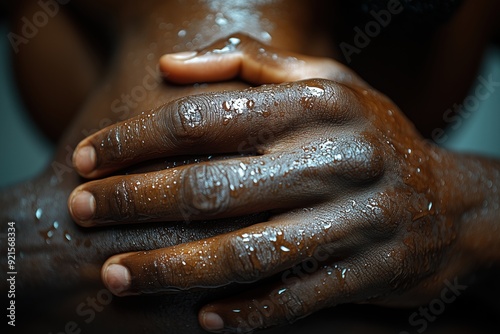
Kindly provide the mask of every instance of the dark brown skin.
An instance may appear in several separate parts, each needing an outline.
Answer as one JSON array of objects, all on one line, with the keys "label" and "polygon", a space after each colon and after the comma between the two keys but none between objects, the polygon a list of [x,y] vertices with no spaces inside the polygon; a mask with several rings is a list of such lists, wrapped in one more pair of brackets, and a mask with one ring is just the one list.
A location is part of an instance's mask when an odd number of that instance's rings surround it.
[{"label": "dark brown skin", "polygon": [[[252,282],[285,270],[312,256],[320,263],[318,271],[301,279],[284,279],[279,276],[255,286],[250,298],[264,299],[286,288],[285,296],[294,296],[289,303],[276,303],[271,317],[261,316],[262,323],[243,323],[253,311],[250,300],[243,296],[217,303],[220,298],[198,294],[164,296],[116,300],[85,328],[153,332],[172,328],[176,333],[193,331],[193,315],[210,300],[214,302],[200,310],[200,319],[205,326],[215,324],[206,315],[214,312],[221,315],[227,327],[247,329],[282,324],[320,309],[341,303],[360,302],[375,297],[374,304],[408,305],[426,301],[442,289],[444,280],[471,273],[474,269],[498,262],[498,211],[499,163],[450,153],[426,143],[391,101],[351,77],[338,74],[343,69],[333,62],[300,56],[312,74],[318,66],[325,79],[175,100],[204,89],[161,84],[148,92],[148,98],[133,104],[127,117],[155,107],[159,109],[130,120],[127,124],[146,122],[146,129],[132,126],[133,137],[126,137],[126,127],[109,128],[85,140],[80,147],[90,143],[97,148],[97,169],[89,168],[89,162],[74,160],[83,175],[95,178],[136,162],[161,157],[242,153],[256,155],[163,170],[166,164],[142,167],[159,173],[106,179],[82,185],[76,193],[84,189],[95,194],[97,213],[82,225],[150,220],[209,219],[269,211],[270,217],[202,223],[162,223],[114,228],[81,229],[74,226],[68,215],[60,209],[72,189],[82,183],[74,171],[67,171],[58,179],[52,168],[37,180],[5,192],[1,199],[7,209],[2,215],[18,224],[18,248],[24,252],[19,271],[30,274],[18,280],[23,296],[43,290],[60,297],[47,306],[48,313],[62,306],[70,315],[46,327],[55,331],[64,326],[84,298],[66,292],[88,288],[85,296],[95,296],[101,287],[98,278],[100,266],[109,256],[123,252],[153,250],[111,258],[108,263],[123,263],[132,272],[130,293],[222,286],[234,282]],[[63,164],[71,154],[64,147],[74,147],[84,137],[81,130],[101,128],[105,117],[112,122],[122,120],[126,114],[109,111],[114,99],[142,84],[149,65],[154,69],[160,54],[196,48],[222,38],[222,44],[236,31],[207,32],[199,18],[206,17],[206,7],[175,9],[153,1],[140,9],[136,3],[114,14],[122,38],[114,65],[100,89],[91,97],[61,143],[56,161]],[[286,2],[287,14],[267,16],[281,28],[271,32],[276,53],[288,56],[288,52],[317,53],[307,49],[308,8]],[[154,19],[141,20],[141,15],[152,12],[176,27],[183,27],[181,20],[195,17],[186,33],[204,32],[199,45],[188,46],[176,37],[166,38]],[[241,72],[243,80],[255,83],[303,80],[273,73],[282,64],[266,62],[268,77]],[[226,100],[245,99],[245,107],[226,122],[221,118]],[[241,163],[248,166],[241,181],[239,174],[219,178],[223,187],[216,186],[220,171]],[[116,146],[106,147],[109,132],[121,133],[122,153],[116,152]],[[179,81],[189,82],[199,77],[195,67],[184,71],[179,63]],[[241,88],[245,85],[228,83],[206,87],[212,91]],[[179,106],[203,106],[192,113],[176,114]],[[242,59],[257,57],[245,40]],[[227,187],[242,183],[245,190],[233,197]],[[35,210],[42,207],[42,217],[33,230]],[[46,238],[56,219],[60,224],[53,237]],[[181,278],[171,273],[186,273],[189,266],[201,266]],[[211,177],[201,185],[199,176],[209,170]],[[176,123],[160,122],[170,116],[181,116]],[[250,176],[255,161],[266,163]],[[132,201],[119,201],[126,188]],[[108,287],[116,290],[118,281],[107,280]],[[159,192],[157,185],[172,187],[167,192]],[[169,201],[159,199],[164,194],[177,196]],[[258,236],[263,230],[277,239]],[[137,191],[130,187],[133,182],[141,181]],[[228,79],[216,73],[211,80]],[[152,122],[148,115],[154,113],[159,122]],[[240,318],[229,313],[238,307]],[[255,249],[248,256],[245,245]],[[204,196],[194,196],[193,187]],[[240,72],[229,70],[229,78]],[[257,142],[247,140],[257,134]],[[133,23],[134,32],[126,28]],[[276,170],[271,180],[270,169]],[[252,184],[255,175],[258,186]]]},{"label": "dark brown skin", "polygon": [[[324,66],[322,73],[338,81],[315,79],[288,84],[264,86],[241,91],[200,95],[174,101],[158,109],[103,130],[81,142],[75,153],[75,164],[84,177],[99,177],[131,164],[158,157],[251,151],[255,156],[190,165],[153,173],[114,177],[85,184],[76,189],[69,200],[74,219],[84,226],[121,222],[222,218],[232,217],[267,211],[273,213],[268,221],[221,236],[153,251],[124,254],[109,259],[103,268],[103,280],[117,296],[224,286],[235,282],[249,283],[278,274],[309,259],[316,261],[320,268],[304,280],[281,275],[258,288],[248,297],[236,297],[207,306],[200,311],[200,320],[206,329],[248,331],[286,323],[327,307],[348,302],[368,302],[400,306],[419,305],[440,293],[443,281],[466,275],[477,265],[478,258],[471,259],[471,245],[482,236],[469,228],[471,220],[495,223],[498,218],[498,192],[493,188],[500,176],[498,163],[455,155],[433,146],[422,138],[394,104],[352,75],[343,80],[337,67],[329,70],[327,61],[318,60],[314,67]],[[201,75],[208,76],[207,63],[228,61],[213,59],[244,53],[231,68],[239,69],[243,78],[257,72],[246,68],[259,61],[266,66],[259,73],[267,82],[294,73],[286,68],[306,67],[296,72],[308,76],[306,61],[287,55],[271,58],[279,52],[241,36],[233,36],[230,41],[239,45],[228,55],[213,52],[222,48],[218,45],[185,62],[193,68],[199,61]],[[458,195],[463,184],[454,184],[456,179],[464,180],[468,188],[478,190],[468,196]],[[270,315],[265,308],[257,309],[259,320],[248,323],[255,311],[255,302],[275,309]],[[488,246],[494,259],[499,250],[498,242],[493,240]],[[469,172],[478,168],[482,177],[469,177]],[[268,306],[270,296],[279,297],[277,301]],[[248,138],[262,138],[249,145]],[[276,70],[266,75],[266,68]]]}]

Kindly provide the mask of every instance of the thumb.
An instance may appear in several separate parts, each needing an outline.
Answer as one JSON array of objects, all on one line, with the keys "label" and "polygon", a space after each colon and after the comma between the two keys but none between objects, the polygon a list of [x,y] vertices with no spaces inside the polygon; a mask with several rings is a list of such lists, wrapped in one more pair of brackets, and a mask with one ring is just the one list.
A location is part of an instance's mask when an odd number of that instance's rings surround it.
[{"label": "thumb", "polygon": [[221,81],[239,78],[253,84],[269,84],[303,80],[315,78],[327,79],[351,85],[366,86],[368,85],[351,70],[345,66],[329,58],[307,56],[281,50],[264,44],[246,35],[238,34],[226,39],[222,39],[199,51],[175,53],[162,56],[160,60],[160,70],[164,73],[166,80],[174,83],[183,84],[198,82],[208,82]]}]

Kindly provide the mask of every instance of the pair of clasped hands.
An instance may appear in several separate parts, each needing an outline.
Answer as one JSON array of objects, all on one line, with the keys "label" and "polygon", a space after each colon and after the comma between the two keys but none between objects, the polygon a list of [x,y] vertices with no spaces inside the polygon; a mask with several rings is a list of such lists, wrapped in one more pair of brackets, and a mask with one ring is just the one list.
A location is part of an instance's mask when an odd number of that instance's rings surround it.
[{"label": "pair of clasped hands", "polygon": [[[269,47],[249,37],[239,35],[215,43],[201,51],[166,55],[160,59],[160,68],[168,81],[179,84],[221,81],[238,78],[253,85],[263,85],[242,90],[205,93],[174,100],[152,111],[105,128],[80,142],[73,156],[74,167],[82,177],[94,180],[75,188],[68,201],[71,215],[78,224],[87,227],[152,221],[207,220],[268,212],[269,220],[227,234],[152,251],[122,254],[111,257],[102,267],[102,279],[111,292],[119,296],[172,292],[198,288],[220,287],[234,283],[253,283],[265,278],[265,282],[248,293],[206,305],[199,312],[199,321],[204,330],[246,332],[288,323],[324,308],[344,303],[370,302],[379,304],[406,305],[405,294],[433,295],[432,288],[417,288],[442,271],[447,259],[441,260],[443,240],[434,239],[423,223],[419,229],[409,228],[416,221],[413,214],[428,209],[428,204],[411,184],[402,181],[405,176],[417,169],[416,162],[408,158],[408,148],[425,156],[426,144],[410,123],[390,100],[370,87],[344,66],[330,59],[299,55]],[[148,173],[108,176],[127,167],[153,159],[208,155],[227,156]],[[432,175],[420,158],[419,183],[428,183],[432,194]],[[425,270],[420,264],[425,256],[432,256]],[[409,250],[408,239],[416,245]],[[422,219],[436,219],[430,214]]]}]

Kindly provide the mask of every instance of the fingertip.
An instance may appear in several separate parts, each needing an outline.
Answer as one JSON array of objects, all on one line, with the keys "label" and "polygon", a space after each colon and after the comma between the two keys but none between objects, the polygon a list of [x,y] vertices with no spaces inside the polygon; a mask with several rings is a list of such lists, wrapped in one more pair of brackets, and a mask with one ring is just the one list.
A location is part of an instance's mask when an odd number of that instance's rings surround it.
[{"label": "fingertip", "polygon": [[240,52],[217,53],[209,52],[183,52],[175,54],[167,54],[162,56],[159,61],[159,68],[165,79],[171,82],[179,84],[186,84],[198,82],[207,82],[222,81],[234,78],[238,75],[242,56]]},{"label": "fingertip", "polygon": [[127,295],[131,284],[131,276],[130,272],[128,268],[120,264],[111,262],[112,263],[107,263],[103,266],[102,275],[102,279],[107,288],[115,295],[120,296]]},{"label": "fingertip", "polygon": [[90,192],[83,190],[77,189],[72,192],[69,198],[69,209],[71,214],[76,221],[81,225],[88,226],[92,224],[87,222],[93,218],[95,214],[96,208],[96,201],[94,196]]},{"label": "fingertip", "polygon": [[200,324],[205,330],[212,332],[219,332],[224,329],[224,322],[223,320],[217,313],[205,311],[201,311],[199,318]]},{"label": "fingertip", "polygon": [[88,145],[81,147],[77,147],[73,154],[73,164],[76,170],[82,175],[87,175],[93,171],[96,167],[96,152],[94,147],[90,145]]}]

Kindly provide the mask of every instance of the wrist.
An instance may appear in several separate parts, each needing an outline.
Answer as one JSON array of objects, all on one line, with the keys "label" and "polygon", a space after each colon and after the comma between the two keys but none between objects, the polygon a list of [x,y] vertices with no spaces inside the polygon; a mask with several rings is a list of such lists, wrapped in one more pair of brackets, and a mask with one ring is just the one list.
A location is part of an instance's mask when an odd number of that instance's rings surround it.
[{"label": "wrist", "polygon": [[483,267],[500,263],[500,161],[470,155],[446,152],[444,162],[452,164],[446,164],[444,173],[448,181],[441,189],[441,198],[445,198],[448,203],[447,208],[448,214],[459,226],[457,238],[457,244],[464,257],[470,259],[473,267]]}]

